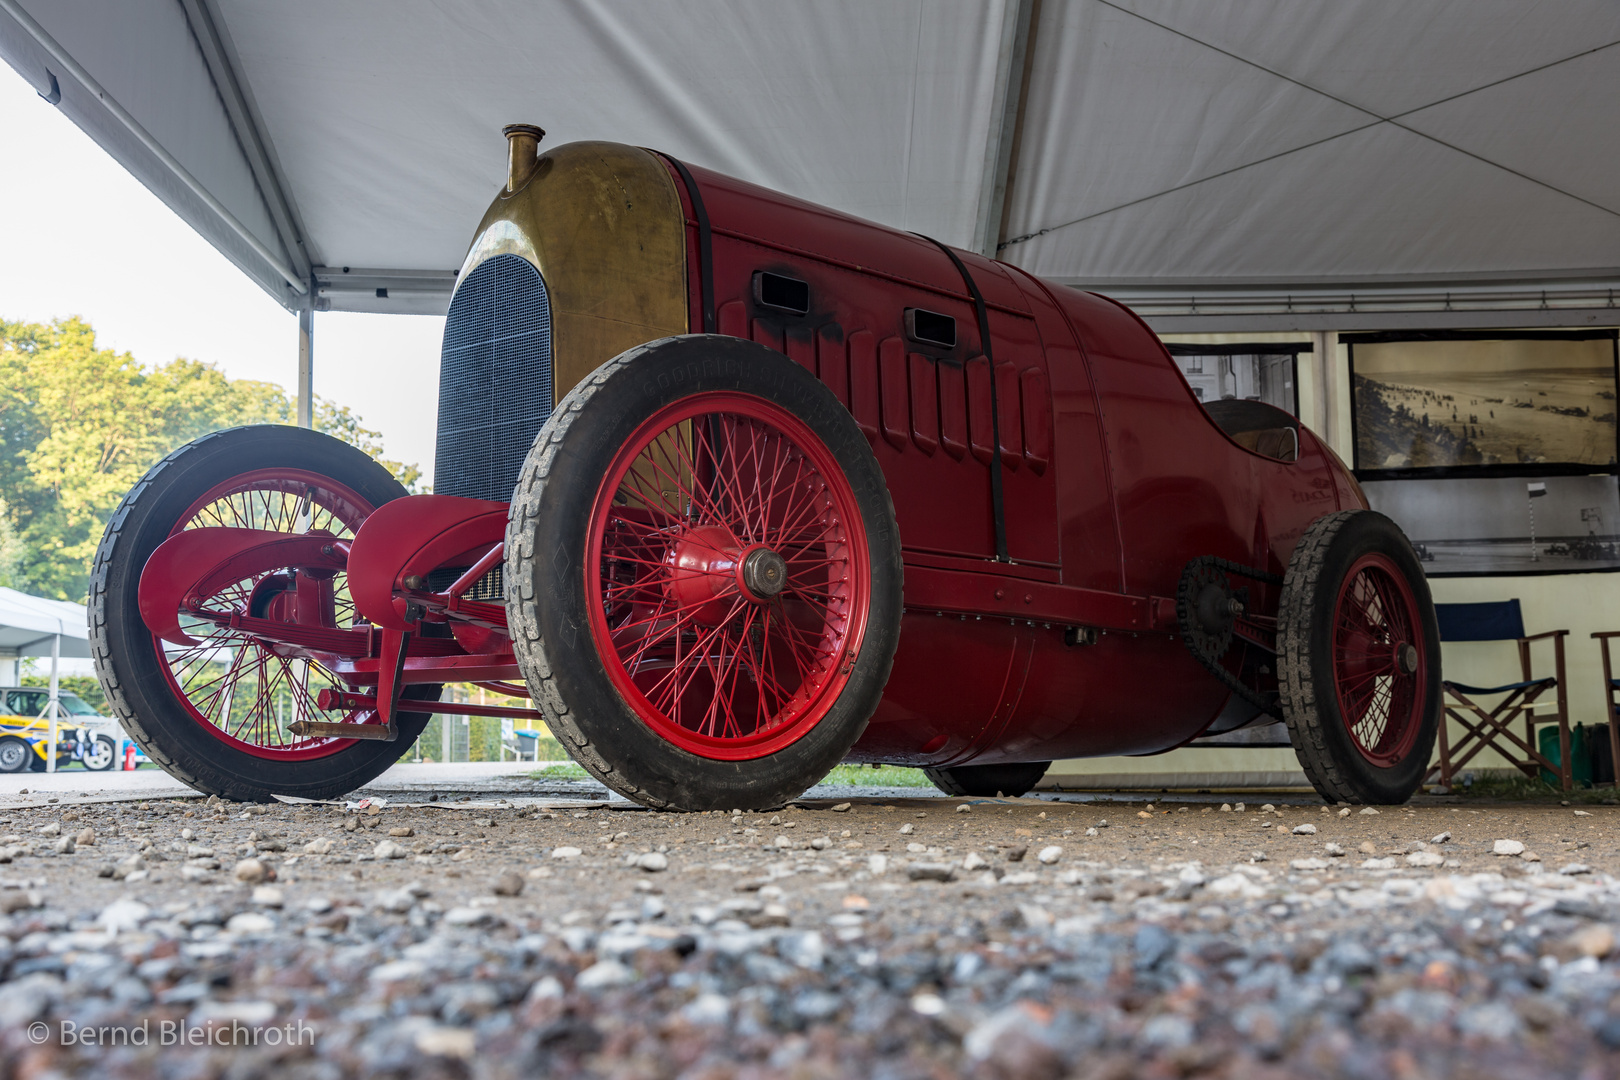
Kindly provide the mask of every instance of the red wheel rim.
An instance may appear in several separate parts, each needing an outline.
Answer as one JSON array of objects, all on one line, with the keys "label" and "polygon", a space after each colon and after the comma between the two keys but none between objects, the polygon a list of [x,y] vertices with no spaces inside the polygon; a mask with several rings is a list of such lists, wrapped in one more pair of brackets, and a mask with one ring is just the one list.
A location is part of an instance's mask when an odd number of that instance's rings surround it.
[{"label": "red wheel rim", "polygon": [[[373,710],[356,711],[341,717],[317,708],[314,697],[324,688],[356,689],[313,660],[285,656],[260,640],[181,611],[181,627],[200,644],[179,648],[152,637],[159,663],[178,702],[199,725],[224,744],[257,757],[285,762],[324,758],[352,746],[355,739],[299,738],[285,731],[296,720],[367,722],[376,719]],[[350,488],[318,473],[292,469],[265,469],[246,472],[214,485],[186,508],[169,535],[189,529],[228,526],[287,532],[325,531],[340,539],[350,539],[374,507]],[[268,565],[206,597],[203,606],[211,610],[245,610],[250,603],[275,603],[272,577],[287,568]],[[338,572],[329,582],[333,627],[347,627],[355,616],[344,573]]]},{"label": "red wheel rim", "polygon": [[780,405],[739,392],[698,394],[663,408],[639,426],[610,465],[592,506],[585,571],[593,642],[617,691],[646,725],[674,746],[703,757],[728,761],[762,757],[800,740],[824,717],[846,684],[864,632],[870,597],[870,564],[859,506],[839,463],[809,427]]},{"label": "red wheel rim", "polygon": [[1428,659],[1416,597],[1400,568],[1385,555],[1375,553],[1361,557],[1345,577],[1335,604],[1332,641],[1335,688],[1341,716],[1356,748],[1367,761],[1381,768],[1400,764],[1415,744],[1425,707]]}]

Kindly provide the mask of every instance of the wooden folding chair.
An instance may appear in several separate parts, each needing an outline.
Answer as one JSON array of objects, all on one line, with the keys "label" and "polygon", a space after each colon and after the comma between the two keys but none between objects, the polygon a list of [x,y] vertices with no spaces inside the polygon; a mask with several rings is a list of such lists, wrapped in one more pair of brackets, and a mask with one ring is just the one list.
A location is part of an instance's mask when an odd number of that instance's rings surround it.
[{"label": "wooden folding chair", "polygon": [[[1542,768],[1558,775],[1565,792],[1573,788],[1573,772],[1567,702],[1564,641],[1568,630],[1557,630],[1526,636],[1518,599],[1498,602],[1436,605],[1441,641],[1516,641],[1522,680],[1497,686],[1476,686],[1443,679],[1446,718],[1457,722],[1465,732],[1452,747],[1447,724],[1443,719],[1439,732],[1439,762],[1427,776],[1449,790],[1454,776],[1483,749],[1493,749],[1528,776],[1535,777]],[[1549,690],[1556,693],[1559,757],[1556,763],[1539,752],[1536,736],[1535,706]],[[1543,640],[1553,641],[1555,675],[1538,677],[1532,671],[1531,644]],[[1474,699],[1502,695],[1495,707],[1486,707]],[[1521,718],[1525,724],[1523,739],[1512,727]]]},{"label": "wooden folding chair", "polygon": [[1613,780],[1613,786],[1620,789],[1620,703],[1616,703],[1615,696],[1620,689],[1620,681],[1614,677],[1614,668],[1611,661],[1610,640],[1620,636],[1620,631],[1594,632],[1590,637],[1599,640],[1602,657],[1604,684],[1604,696],[1607,714],[1606,721],[1609,735]]}]

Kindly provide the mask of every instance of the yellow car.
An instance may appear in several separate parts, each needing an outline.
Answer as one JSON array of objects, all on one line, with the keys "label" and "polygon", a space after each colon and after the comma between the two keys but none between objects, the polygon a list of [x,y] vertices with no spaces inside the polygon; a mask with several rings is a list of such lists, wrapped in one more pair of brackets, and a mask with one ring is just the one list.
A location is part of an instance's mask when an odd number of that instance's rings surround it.
[{"label": "yellow car", "polygon": [[[45,771],[50,725],[44,716],[49,698],[48,690],[33,688],[0,688],[0,772],[13,773],[29,770]],[[58,769],[64,768],[79,756],[82,742],[88,734],[79,724],[58,718],[56,756]],[[74,694],[63,691],[57,696],[62,708],[69,716],[97,716],[95,710]]]}]

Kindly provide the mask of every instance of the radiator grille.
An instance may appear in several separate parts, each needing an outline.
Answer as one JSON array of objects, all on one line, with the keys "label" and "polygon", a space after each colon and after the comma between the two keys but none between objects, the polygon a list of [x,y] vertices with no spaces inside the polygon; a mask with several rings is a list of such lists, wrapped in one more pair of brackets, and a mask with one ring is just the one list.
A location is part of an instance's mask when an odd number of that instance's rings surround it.
[{"label": "radiator grille", "polygon": [[[504,567],[498,563],[463,594],[465,599],[482,602],[504,602]],[[437,568],[426,575],[425,586],[427,591],[442,593],[450,588],[471,566]]]},{"label": "radiator grille", "polygon": [[459,283],[446,321],[441,363],[434,491],[439,494],[509,502],[525,456],[553,408],[553,384],[549,301],[542,277],[532,264],[517,255],[503,254],[482,262]]}]

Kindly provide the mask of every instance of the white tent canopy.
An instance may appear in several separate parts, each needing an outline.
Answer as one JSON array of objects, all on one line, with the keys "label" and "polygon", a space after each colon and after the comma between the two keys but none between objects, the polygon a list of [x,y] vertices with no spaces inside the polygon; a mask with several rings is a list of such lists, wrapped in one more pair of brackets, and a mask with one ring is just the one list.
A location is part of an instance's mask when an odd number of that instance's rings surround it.
[{"label": "white tent canopy", "polygon": [[[10,678],[17,678],[17,658],[24,656],[49,656],[51,660],[46,714],[49,720],[47,745],[53,748],[58,745],[58,723],[67,717],[59,703],[59,660],[64,657],[91,658],[86,607],[82,605],[32,596],[10,588],[0,587],[0,660],[9,660]],[[54,773],[57,763],[56,754],[50,751],[46,756],[46,770]]]},{"label": "white tent canopy", "polygon": [[635,143],[867,217],[1003,256],[1038,273],[1115,294],[1142,307],[1162,330],[1615,324],[1620,268],[1620,129],[1612,115],[1620,84],[1620,7],[1607,0],[824,0],[697,0],[655,6],[618,0],[280,0],[0,0],[0,54],[284,305],[335,310],[442,312],[473,227],[505,176],[501,124],[532,121],[549,129],[548,145],[589,137]]},{"label": "white tent canopy", "polygon": [[60,638],[60,656],[66,658],[90,658],[86,610],[83,605],[32,596],[10,588],[0,587],[0,659],[51,656],[53,639]]}]

